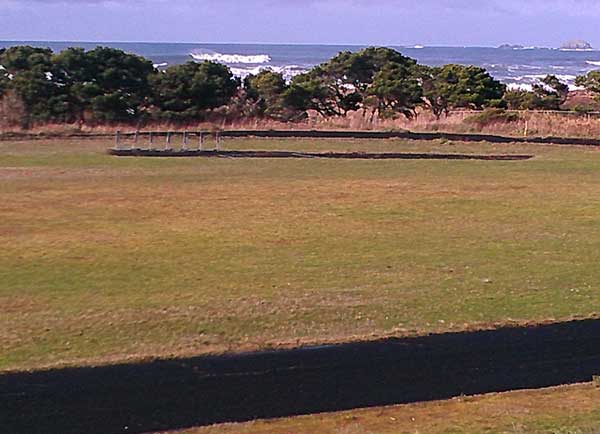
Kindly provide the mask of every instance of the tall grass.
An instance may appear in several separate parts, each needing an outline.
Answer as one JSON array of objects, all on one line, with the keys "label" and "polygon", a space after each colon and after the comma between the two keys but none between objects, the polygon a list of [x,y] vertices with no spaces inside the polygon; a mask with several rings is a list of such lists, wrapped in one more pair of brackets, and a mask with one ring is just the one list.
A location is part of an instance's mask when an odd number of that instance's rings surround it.
[{"label": "tall grass", "polygon": [[[343,118],[323,118],[313,113],[303,122],[288,123],[265,119],[250,119],[226,120],[218,122],[191,122],[186,124],[162,122],[151,122],[140,128],[146,131],[167,131],[237,129],[259,129],[290,130],[313,129],[336,130],[340,129],[361,130],[408,130],[418,132],[438,131],[462,133],[482,133],[512,136],[546,136],[579,137],[596,138],[600,137],[600,117],[570,112],[559,113],[527,111],[521,112],[517,115],[498,120],[491,119],[487,122],[469,122],[475,112],[465,111],[458,111],[437,119],[428,112],[421,113],[413,119],[401,117],[394,119],[381,119],[376,117],[372,120],[358,112],[353,113]],[[118,123],[93,125],[61,124],[46,123],[33,125],[27,132],[34,133],[44,133],[67,134],[77,132],[102,133],[111,133],[118,130],[131,131],[137,129],[135,125]],[[0,116],[0,133],[25,131],[13,123],[3,122]]]}]

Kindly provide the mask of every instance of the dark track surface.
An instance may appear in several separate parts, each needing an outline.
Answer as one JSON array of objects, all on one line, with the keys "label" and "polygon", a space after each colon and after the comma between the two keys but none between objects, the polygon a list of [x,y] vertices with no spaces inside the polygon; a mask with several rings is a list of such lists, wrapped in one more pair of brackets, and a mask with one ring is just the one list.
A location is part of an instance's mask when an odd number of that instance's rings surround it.
[{"label": "dark track surface", "polygon": [[438,160],[475,160],[498,161],[515,161],[531,159],[533,155],[491,155],[457,154],[411,153],[373,153],[351,152],[331,152],[323,153],[280,151],[240,151],[230,150],[226,151],[176,150],[122,149],[109,149],[109,154],[114,156],[129,157],[210,157],[233,158],[315,158],[338,159],[358,159],[383,160],[396,159],[413,160],[417,159]]},{"label": "dark track surface", "polygon": [[206,357],[92,368],[78,368],[39,372],[0,375],[0,431],[13,434],[28,433],[94,434],[138,433],[230,422],[450,398],[456,396],[530,388],[537,388],[588,381],[600,371],[600,319],[524,328],[508,328],[491,331],[448,334],[297,350],[288,350],[263,353]]},{"label": "dark track surface", "polygon": [[[518,137],[512,136],[504,136],[489,134],[465,133],[430,132],[392,131],[360,131],[338,130],[230,130],[218,132],[222,138],[276,138],[280,139],[289,138],[340,139],[400,139],[430,141],[435,140],[443,140],[469,142],[512,143],[523,143],[557,145],[592,146],[600,146],[600,139],[592,138],[541,136]],[[0,141],[13,140],[31,140],[54,139],[74,140],[102,138],[114,138],[116,134],[110,133],[42,133],[38,134],[24,133],[9,133],[0,133]],[[155,138],[164,137],[168,134],[175,136],[181,136],[183,131],[173,132],[151,132]],[[189,131],[189,137],[196,137],[201,134],[207,137],[215,134],[209,131]],[[120,134],[123,138],[136,136],[133,132]],[[148,136],[149,132],[140,132],[139,137]]]},{"label": "dark track surface", "polygon": [[337,138],[344,139],[401,139],[429,141],[434,140],[444,140],[470,142],[515,143],[528,143],[566,145],[600,146],[600,140],[591,138],[540,136],[520,137],[502,136],[490,134],[462,133],[434,132],[389,131],[355,131],[301,130],[233,130],[220,132],[221,137],[248,137],[271,138],[316,138],[333,139]]}]

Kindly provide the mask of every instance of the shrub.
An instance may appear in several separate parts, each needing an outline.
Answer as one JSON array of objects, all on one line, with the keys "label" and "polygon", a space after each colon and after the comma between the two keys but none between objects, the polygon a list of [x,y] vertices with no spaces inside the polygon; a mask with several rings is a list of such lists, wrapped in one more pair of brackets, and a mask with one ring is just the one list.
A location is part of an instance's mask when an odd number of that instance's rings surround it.
[{"label": "shrub", "polygon": [[519,114],[507,112],[507,111],[503,109],[499,109],[494,108],[490,109],[487,109],[477,114],[465,118],[464,122],[468,124],[473,124],[481,128],[491,125],[498,124],[504,124],[508,123],[517,122],[520,118]]}]

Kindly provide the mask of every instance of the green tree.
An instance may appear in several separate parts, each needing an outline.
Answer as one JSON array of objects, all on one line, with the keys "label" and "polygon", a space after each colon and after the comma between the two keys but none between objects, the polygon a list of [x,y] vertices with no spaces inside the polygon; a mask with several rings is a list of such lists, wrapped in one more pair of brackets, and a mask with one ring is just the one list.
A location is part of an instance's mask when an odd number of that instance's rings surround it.
[{"label": "green tree", "polygon": [[371,120],[376,112],[381,118],[393,118],[400,113],[409,119],[416,115],[416,109],[422,102],[422,98],[423,94],[421,85],[411,67],[400,63],[387,63],[374,75],[372,83],[366,90],[367,97],[364,99],[365,107],[371,107]]},{"label": "green tree", "polygon": [[69,48],[54,56],[53,61],[56,67],[56,79],[66,91],[69,110],[73,120],[83,123],[85,120],[85,114],[87,110],[92,116],[92,100],[98,93],[98,87],[95,83],[95,79],[96,72],[85,50],[78,48]]},{"label": "green tree", "polygon": [[52,61],[52,51],[48,49],[38,48],[27,46],[18,46],[5,49],[0,51],[0,64],[2,68],[0,76],[0,91],[3,95],[10,90],[15,96],[21,99],[26,114],[23,120],[23,126],[27,127],[33,121],[65,120],[66,108],[66,91],[58,85],[55,79],[55,70]]},{"label": "green tree", "polygon": [[293,78],[290,87],[286,93],[286,102],[293,108],[300,111],[313,110],[325,117],[344,116],[349,112],[359,109],[362,100],[359,94],[353,89],[347,86],[328,69],[327,65],[322,65],[314,68],[308,72],[297,76]]},{"label": "green tree", "polygon": [[435,116],[439,118],[443,114],[448,114],[451,109],[461,108],[478,110],[489,107],[498,107],[503,105],[502,98],[506,89],[505,85],[494,79],[485,69],[479,67],[450,64],[440,67],[434,67],[426,70],[423,79],[423,86],[424,98]]},{"label": "green tree", "polygon": [[354,53],[350,52],[342,52],[325,64],[325,69],[342,83],[351,87],[364,95],[369,87],[374,81],[376,74],[380,72],[384,67],[390,64],[399,65],[412,72],[416,72],[417,64],[415,60],[404,56],[397,51],[389,48],[381,47],[370,47]]},{"label": "green tree", "polygon": [[534,85],[531,91],[519,90],[510,90],[505,93],[504,99],[509,109],[520,110],[560,110],[562,104],[566,101],[569,91],[568,85],[564,84],[554,75],[548,75],[538,84]]},{"label": "green tree", "polygon": [[[0,98],[2,98],[7,90],[8,90],[10,82],[9,75],[9,74],[5,67],[0,64]],[[0,49],[0,57],[1,59],[5,51],[5,49]]]},{"label": "green tree", "polygon": [[[413,104],[407,96],[415,90],[419,75],[419,68],[416,62],[392,49],[371,47],[355,53],[349,52],[341,52],[328,62],[316,67],[307,73],[293,78],[288,95],[290,103],[303,110],[315,110],[323,116],[344,116],[351,111],[371,109],[372,113],[379,112],[389,115],[393,112],[406,114],[413,113]],[[394,94],[384,95],[385,90],[393,90]],[[404,92],[400,91],[400,85],[408,86]],[[408,105],[401,104],[403,99]]]},{"label": "green tree", "polygon": [[286,94],[289,87],[281,73],[265,70],[255,75],[251,75],[245,78],[244,83],[244,88],[247,100],[252,107],[251,114],[255,116],[262,116],[275,119],[285,120],[289,119],[292,115],[286,103]]},{"label": "green tree", "polygon": [[594,94],[596,100],[600,101],[600,70],[594,70],[596,71],[591,71],[587,74],[582,76],[577,76],[575,83],[578,86],[584,87],[586,90]]},{"label": "green tree", "polygon": [[202,118],[209,111],[227,105],[238,90],[240,83],[238,79],[234,78],[229,68],[221,64],[210,62],[199,63],[189,62],[188,63],[171,67],[164,71],[159,73],[152,77],[153,102],[158,111],[159,116],[170,120],[181,121]]},{"label": "green tree", "polygon": [[569,87],[567,84],[563,83],[554,75],[548,75],[541,81],[542,85],[541,87],[545,87],[548,92],[556,95],[559,101],[558,106],[562,105],[567,100],[569,93]]},{"label": "green tree", "polygon": [[151,75],[155,73],[152,63],[144,58],[115,49],[103,47],[99,47],[87,52],[78,48],[71,48],[62,52],[53,58],[57,71],[57,79],[62,87],[68,90],[68,99],[70,110],[79,121],[83,121],[86,113],[90,114],[95,121],[130,121],[138,119],[146,104],[151,92],[149,80]]}]

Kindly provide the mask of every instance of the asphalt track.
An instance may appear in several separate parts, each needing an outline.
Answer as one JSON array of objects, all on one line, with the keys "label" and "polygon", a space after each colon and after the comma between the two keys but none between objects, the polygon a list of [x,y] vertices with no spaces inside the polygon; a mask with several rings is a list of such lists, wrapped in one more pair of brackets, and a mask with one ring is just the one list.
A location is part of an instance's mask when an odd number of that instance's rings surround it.
[{"label": "asphalt track", "polygon": [[[465,133],[433,132],[389,131],[381,131],[319,130],[227,130],[223,131],[187,131],[188,138],[202,136],[208,137],[217,134],[223,138],[271,138],[278,139],[295,138],[332,139],[400,139],[425,141],[440,140],[467,142],[487,142],[499,144],[522,143],[556,145],[591,146],[595,147],[600,146],[600,139],[594,138],[546,136],[503,136],[491,134]],[[115,134],[111,133],[38,133],[40,134],[8,132],[0,134],[0,141],[15,140],[46,140],[55,139],[72,140],[110,138],[115,138]],[[140,139],[149,137],[150,132],[141,131],[137,133],[131,132],[119,134],[123,138],[133,138],[137,135]],[[181,136],[183,131],[173,132],[164,131],[160,132],[152,132],[153,137]]]},{"label": "asphalt track", "polygon": [[600,320],[588,320],[532,327],[446,334],[270,352],[203,357],[101,367],[73,368],[27,373],[11,373],[0,375],[0,431],[13,434],[35,433],[88,434],[140,433],[231,422],[353,409],[394,404],[446,399],[456,396],[545,387],[590,381],[594,375],[600,374]]}]

